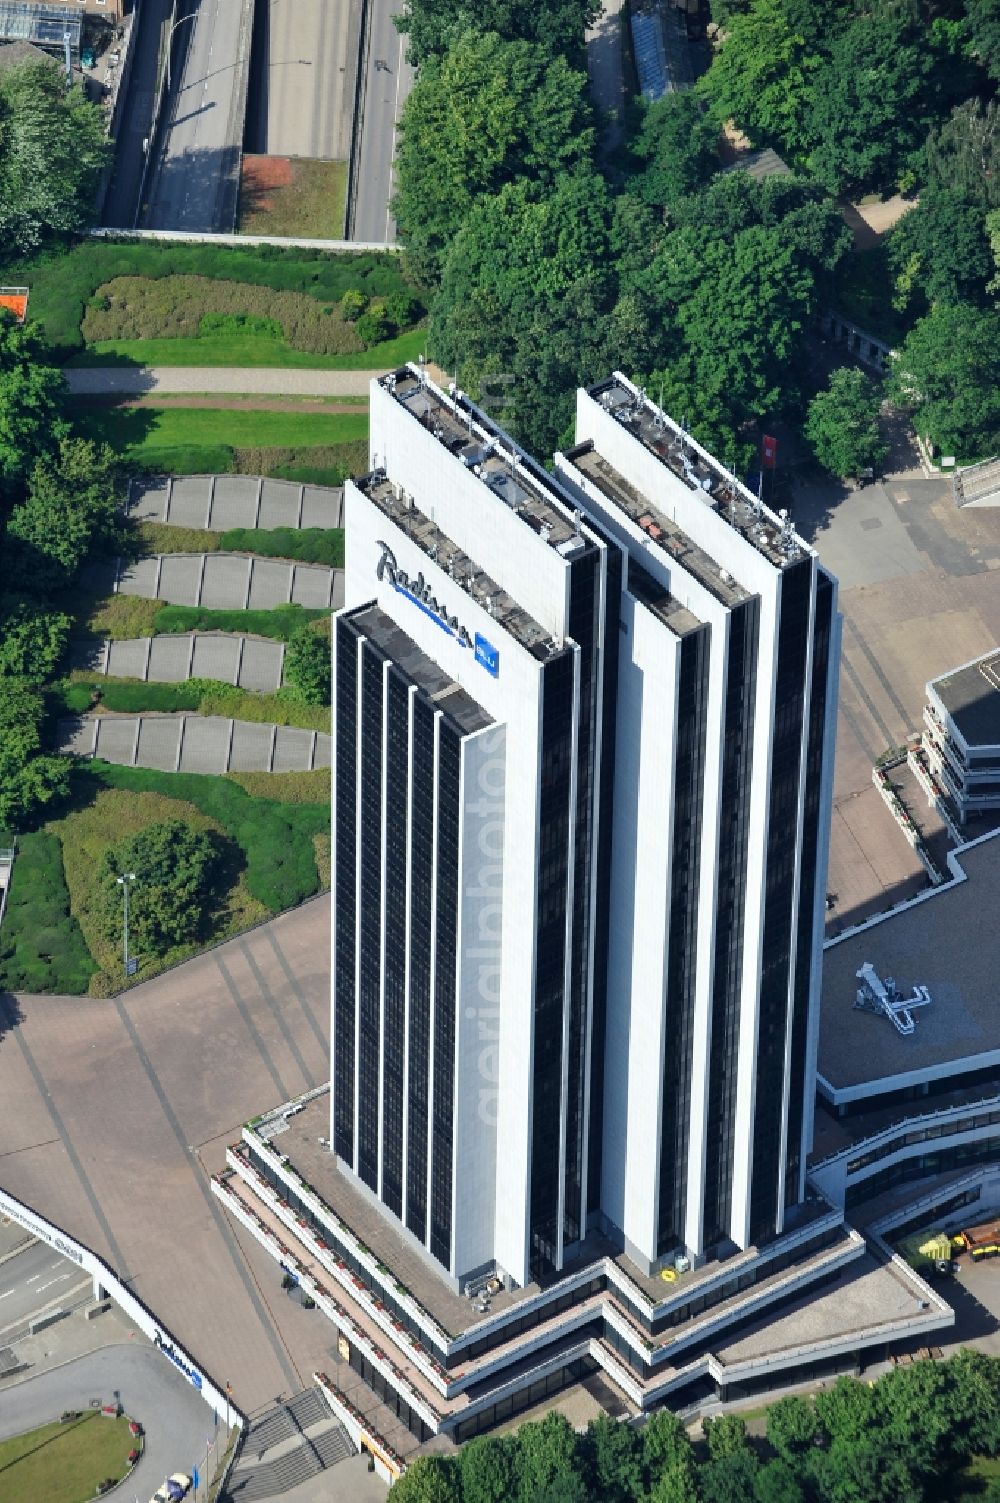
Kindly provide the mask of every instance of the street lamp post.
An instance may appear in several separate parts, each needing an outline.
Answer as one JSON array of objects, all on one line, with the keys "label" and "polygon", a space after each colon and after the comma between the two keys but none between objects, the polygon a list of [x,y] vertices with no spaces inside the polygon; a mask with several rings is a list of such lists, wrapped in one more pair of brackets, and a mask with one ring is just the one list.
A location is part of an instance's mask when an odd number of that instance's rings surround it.
[{"label": "street lamp post", "polygon": [[186,22],[196,19],[197,11],[180,18],[171,25],[168,35],[166,46],[166,91],[168,95],[171,87],[171,59],[172,37],[177,28]]},{"label": "street lamp post", "polygon": [[129,886],[135,879],[135,873],[125,873],[117,877],[117,883],[123,887],[124,909],[123,944],[125,973],[127,977],[135,973],[136,966],[135,960],[130,960],[129,951]]}]

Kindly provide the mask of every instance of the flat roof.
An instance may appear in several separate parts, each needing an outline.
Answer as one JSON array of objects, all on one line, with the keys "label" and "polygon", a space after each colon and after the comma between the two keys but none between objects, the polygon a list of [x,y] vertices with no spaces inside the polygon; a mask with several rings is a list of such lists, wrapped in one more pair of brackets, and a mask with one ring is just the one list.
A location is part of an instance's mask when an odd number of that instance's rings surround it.
[{"label": "flat roof", "polygon": [[71,51],[79,53],[81,30],[81,18],[79,12],[36,3],[31,0],[0,0],[0,40],[25,41],[44,47],[63,49],[65,34],[69,34]]},{"label": "flat roof", "polygon": [[634,388],[617,373],[589,388],[587,393],[639,440],[677,478],[695,492],[778,570],[814,552],[786,519],[774,513],[715,458],[707,453],[682,427],[649,400],[643,388]]},{"label": "flat roof", "polygon": [[682,637],[702,628],[705,624],[678,600],[637,561],[629,557],[627,561],[627,588],[630,594],[644,605],[676,635]]},{"label": "flat roof", "polygon": [[588,441],[568,451],[564,457],[649,536],[668,556],[670,561],[681,566],[691,574],[722,604],[731,608],[751,598],[751,593],[703,549],[698,546],[654,500],[631,483]]},{"label": "flat roof", "polygon": [[989,653],[931,682],[931,686],[968,746],[1000,746],[1000,648]]},{"label": "flat roof", "polygon": [[356,487],[403,531],[428,559],[443,568],[453,581],[456,589],[463,591],[485,609],[503,629],[540,661],[547,661],[563,650],[564,643],[559,641],[495,581],[428,516],[417,506],[411,496],[382,469],[354,480]]},{"label": "flat roof", "polygon": [[409,365],[382,377],[380,384],[453,454],[482,480],[484,485],[523,520],[528,527],[567,559],[588,546],[589,540],[580,532],[579,521],[571,505],[560,497],[543,473],[503,431],[491,422],[460,392],[447,396],[423,373]]},{"label": "flat roof", "polygon": [[[734,1366],[809,1345],[828,1343],[854,1335],[861,1336],[874,1327],[899,1325],[901,1338],[912,1320],[927,1316],[926,1291],[917,1277],[870,1248],[834,1276],[821,1290],[813,1288],[779,1311],[770,1310],[734,1341],[723,1342],[714,1353],[723,1366]],[[885,1339],[893,1340],[892,1332],[888,1331]]]},{"label": "flat roof", "polygon": [[346,613],[346,619],[386,654],[406,678],[416,685],[467,734],[473,734],[493,723],[493,717],[460,685],[442,670],[403,630],[391,617],[374,604]]},{"label": "flat roof", "polygon": [[[929,1079],[945,1077],[959,1061],[970,1061],[963,1069],[984,1068],[990,1061],[978,1057],[1000,1052],[1000,928],[994,920],[1000,908],[1000,832],[959,850],[955,856],[967,878],[923,895],[857,932],[827,943],[823,957],[818,1072],[835,1091],[882,1081],[916,1070]],[[900,1036],[888,1017],[855,1008],[856,972],[870,961],[883,981],[890,975],[905,996],[917,985],[927,985],[933,1001],[914,1013],[915,1029],[911,1037]]]}]

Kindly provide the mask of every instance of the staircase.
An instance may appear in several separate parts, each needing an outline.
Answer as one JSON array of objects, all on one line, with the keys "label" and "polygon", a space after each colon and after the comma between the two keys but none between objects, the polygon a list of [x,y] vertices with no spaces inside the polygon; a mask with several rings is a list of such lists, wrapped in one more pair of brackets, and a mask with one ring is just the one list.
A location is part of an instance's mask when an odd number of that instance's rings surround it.
[{"label": "staircase", "polygon": [[356,1448],[343,1425],[332,1414],[320,1391],[312,1387],[287,1403],[272,1408],[249,1426],[244,1435],[239,1458],[229,1478],[224,1496],[225,1503],[253,1503],[280,1495],[355,1454]]}]

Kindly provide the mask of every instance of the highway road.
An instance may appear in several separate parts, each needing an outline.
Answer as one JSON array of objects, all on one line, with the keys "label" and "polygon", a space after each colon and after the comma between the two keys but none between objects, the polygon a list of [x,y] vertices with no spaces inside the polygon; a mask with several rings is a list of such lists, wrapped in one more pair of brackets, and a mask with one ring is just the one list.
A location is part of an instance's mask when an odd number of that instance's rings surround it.
[{"label": "highway road", "polygon": [[130,228],[134,225],[144,161],[143,143],[150,137],[157,78],[157,68],[161,33],[169,20],[172,0],[145,0],[135,11],[131,44],[133,52],[131,71],[117,136],[113,172],[102,214],[102,223],[109,227]]},{"label": "highway road", "polygon": [[248,115],[248,150],[257,153],[347,161],[350,151],[357,64],[360,5],[350,0],[272,0],[258,11],[255,47],[259,60],[255,65]]},{"label": "highway road", "polygon": [[92,1282],[74,1263],[56,1253],[46,1244],[36,1241],[0,1265],[0,1332],[25,1322],[45,1306],[62,1299],[72,1291]]},{"label": "highway road", "polygon": [[398,120],[414,79],[414,71],[405,60],[406,37],[396,31],[391,18],[398,9],[398,0],[371,0],[370,45],[368,49],[358,175],[351,238],[364,241],[395,242],[396,228],[389,206],[394,183],[392,169]]},{"label": "highway road", "polygon": [[[159,159],[152,170],[143,222],[145,228],[214,232],[234,229],[253,7],[252,0],[199,0],[190,20],[181,21],[174,52],[175,72],[166,109],[166,124],[161,134]],[[176,76],[177,56],[183,58],[180,80]]]}]

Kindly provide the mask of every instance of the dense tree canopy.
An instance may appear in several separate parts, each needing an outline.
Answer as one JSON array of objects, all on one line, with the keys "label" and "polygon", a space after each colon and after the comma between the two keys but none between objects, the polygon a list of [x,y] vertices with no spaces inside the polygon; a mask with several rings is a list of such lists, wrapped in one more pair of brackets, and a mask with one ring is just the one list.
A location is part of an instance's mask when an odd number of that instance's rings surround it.
[{"label": "dense tree canopy", "polygon": [[462,34],[470,30],[489,30],[505,40],[522,39],[531,43],[534,49],[582,62],[584,33],[600,11],[598,0],[492,0],[488,6],[473,0],[404,0],[402,13],[396,17],[396,26],[408,36],[408,59],[417,66],[448,51]]},{"label": "dense tree canopy", "polygon": [[966,200],[992,207],[1000,205],[1000,106],[995,99],[985,105],[979,98],[971,98],[956,106],[947,120],[937,129],[931,131],[926,148],[929,184],[957,193]]},{"label": "dense tree canopy", "polygon": [[938,305],[917,322],[902,346],[889,383],[889,394],[902,405],[914,407],[919,431],[929,437],[939,450],[956,455],[960,461],[969,462],[993,454],[1000,431],[1000,313],[983,311],[968,304]]},{"label": "dense tree canopy", "polygon": [[17,830],[40,808],[67,791],[70,765],[67,759],[42,754],[42,728],[44,717],[43,696],[25,679],[0,677],[0,829]]},{"label": "dense tree canopy", "polygon": [[635,189],[645,202],[663,208],[705,184],[719,166],[718,147],[718,126],[694,91],[674,91],[667,94],[647,111],[632,146],[639,168]]},{"label": "dense tree canopy", "polygon": [[24,587],[40,595],[65,587],[94,550],[111,541],[118,521],[120,495],[118,466],[111,449],[88,440],[64,436],[55,452],[38,460],[30,474],[23,499],[12,507],[7,524],[7,553]]},{"label": "dense tree canopy", "polygon": [[585,74],[571,68],[563,57],[552,57],[524,41],[505,42],[495,33],[465,32],[446,55],[428,59],[403,110],[397,158],[398,186],[393,209],[417,280],[432,285],[439,278],[450,242],[464,225],[473,205],[523,173],[542,194],[563,174],[587,161],[594,146]]},{"label": "dense tree canopy", "polygon": [[906,307],[915,292],[922,292],[926,304],[941,301],[951,303],[967,301],[985,304],[987,282],[994,269],[983,206],[946,187],[927,188],[917,205],[898,222],[888,238],[889,261],[896,280],[896,307]]},{"label": "dense tree canopy", "polygon": [[0,311],[0,496],[15,494],[18,485],[41,457],[53,451],[59,438],[69,432],[64,413],[64,385],[61,371],[47,364],[37,325],[18,326],[6,312]]},{"label": "dense tree canopy", "polygon": [[513,1434],[474,1440],[454,1458],[434,1457],[415,1462],[393,1490],[398,1503],[614,1503],[923,1503],[930,1498],[958,1496],[960,1485],[949,1491],[946,1484],[973,1453],[992,1457],[1000,1448],[1000,1361],[977,1352],[963,1352],[947,1363],[917,1362],[869,1385],[846,1377],[811,1397],[780,1400],[767,1411],[767,1440],[749,1438],[744,1420],[733,1414],[703,1421],[704,1441],[696,1446],[683,1423],[667,1411],[654,1414],[640,1427],[602,1417],[576,1435],[559,1413],[550,1413],[541,1424],[525,1424]]},{"label": "dense tree canopy", "polygon": [[81,87],[66,88],[62,70],[48,61],[28,61],[0,72],[0,245],[23,253],[33,249],[47,236],[82,229],[92,212],[98,177],[110,147],[101,110],[87,99]]}]

